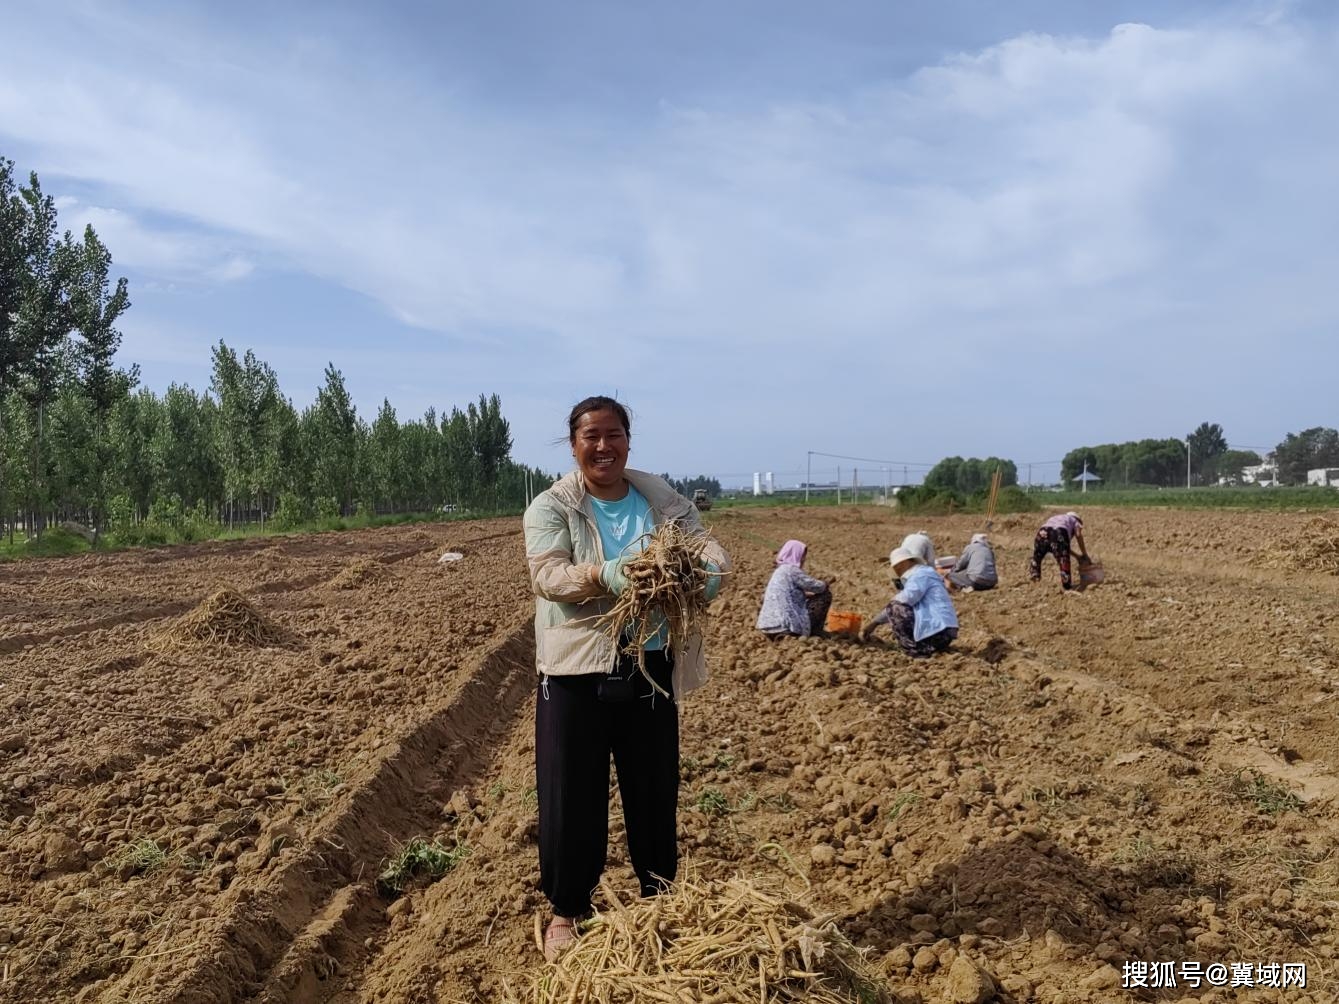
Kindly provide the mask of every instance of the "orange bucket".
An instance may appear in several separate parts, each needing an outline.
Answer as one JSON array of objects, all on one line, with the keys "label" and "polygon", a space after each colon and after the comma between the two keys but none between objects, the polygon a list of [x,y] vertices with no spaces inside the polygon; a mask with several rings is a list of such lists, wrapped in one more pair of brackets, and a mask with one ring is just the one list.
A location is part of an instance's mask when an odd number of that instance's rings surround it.
[{"label": "orange bucket", "polygon": [[825,631],[829,634],[857,636],[861,630],[863,618],[859,613],[848,611],[829,610],[825,622]]}]

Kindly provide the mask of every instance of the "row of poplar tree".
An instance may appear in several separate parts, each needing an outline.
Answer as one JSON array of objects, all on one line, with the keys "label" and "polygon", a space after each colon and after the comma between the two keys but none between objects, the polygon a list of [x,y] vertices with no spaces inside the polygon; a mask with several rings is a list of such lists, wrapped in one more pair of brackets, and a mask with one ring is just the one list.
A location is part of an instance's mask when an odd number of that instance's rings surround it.
[{"label": "row of poplar tree", "polygon": [[422,418],[401,422],[388,400],[370,423],[358,415],[339,370],[329,365],[314,403],[300,410],[281,393],[274,370],[249,350],[240,355],[222,341],[213,349],[211,385],[204,393],[174,383],[162,396],[138,386],[138,367],[117,365],[118,321],[130,305],[126,279],[110,280],[112,257],[90,225],[79,238],[58,229],[56,207],[33,173],[25,186],[14,178],[13,163],[0,157],[0,529],[33,531],[69,519],[131,537],[130,527],[191,524],[203,536],[211,525],[273,518],[288,524],[358,513],[423,511],[445,507],[497,511],[514,508],[550,483],[550,477],[511,461],[511,435],[496,394],[439,416],[432,408]]}]

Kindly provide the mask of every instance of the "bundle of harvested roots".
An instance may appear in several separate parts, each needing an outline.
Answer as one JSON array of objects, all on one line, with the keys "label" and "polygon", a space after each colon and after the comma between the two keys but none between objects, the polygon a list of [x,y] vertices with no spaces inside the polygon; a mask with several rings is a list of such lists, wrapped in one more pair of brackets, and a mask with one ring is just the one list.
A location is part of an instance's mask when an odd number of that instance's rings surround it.
[{"label": "bundle of harvested roots", "polygon": [[665,693],[650,677],[645,668],[645,644],[667,626],[670,650],[681,650],[690,636],[699,632],[708,604],[705,592],[708,580],[719,573],[705,568],[704,552],[709,538],[702,532],[690,532],[675,522],[665,522],[645,536],[645,548],[628,560],[622,569],[628,583],[603,621],[604,627],[624,653],[636,656],[639,668],[659,693]]},{"label": "bundle of harvested roots", "polygon": [[373,559],[365,558],[352,562],[330,581],[330,586],[336,589],[345,590],[352,590],[369,583],[379,581],[385,577],[385,568],[381,563]]},{"label": "bundle of harvested roots", "polygon": [[150,647],[160,651],[191,645],[238,645],[262,647],[283,645],[290,640],[288,633],[259,613],[246,598],[232,588],[223,587],[199,605],[150,638]]},{"label": "bundle of harvested roots", "polygon": [[691,875],[660,896],[623,905],[605,881],[600,886],[611,906],[587,924],[584,935],[552,965],[535,973],[527,992],[506,987],[502,999],[509,1004],[558,1004],[576,1000],[602,1004],[631,1001],[804,1002],[811,1004],[891,1004],[896,998],[884,980],[830,919],[814,916],[806,906],[739,878],[721,882],[697,882]]}]

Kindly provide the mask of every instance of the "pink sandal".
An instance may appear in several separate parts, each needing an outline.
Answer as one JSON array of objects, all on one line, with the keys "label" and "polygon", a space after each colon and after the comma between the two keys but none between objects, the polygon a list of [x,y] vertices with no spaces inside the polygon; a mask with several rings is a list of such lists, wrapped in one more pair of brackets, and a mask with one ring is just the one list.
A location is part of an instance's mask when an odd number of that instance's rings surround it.
[{"label": "pink sandal", "polygon": [[575,919],[555,915],[550,922],[545,930],[543,951],[546,961],[553,963],[563,951],[578,939],[577,923]]}]

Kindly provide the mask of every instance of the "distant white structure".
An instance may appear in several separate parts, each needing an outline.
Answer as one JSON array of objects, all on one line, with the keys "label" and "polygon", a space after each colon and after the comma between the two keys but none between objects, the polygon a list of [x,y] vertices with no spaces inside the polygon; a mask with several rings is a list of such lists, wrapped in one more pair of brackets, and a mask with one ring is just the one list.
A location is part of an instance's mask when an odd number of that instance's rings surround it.
[{"label": "distant white structure", "polygon": [[1276,465],[1269,463],[1244,467],[1241,472],[1242,482],[1249,484],[1271,484],[1277,481]]},{"label": "distant white structure", "polygon": [[753,486],[752,493],[754,496],[758,496],[762,495],[762,485],[761,474],[758,472],[753,472]]},{"label": "distant white structure", "polygon": [[1339,487],[1339,468],[1319,468],[1307,470],[1307,484],[1310,485]]},{"label": "distant white structure", "polygon": [[769,496],[773,495],[775,491],[774,476],[773,472],[766,472],[763,486],[765,494]]},{"label": "distant white structure", "polygon": [[1081,474],[1071,480],[1081,483],[1081,491],[1086,493],[1089,482],[1099,482],[1103,479],[1096,474],[1088,472],[1086,460]]}]

